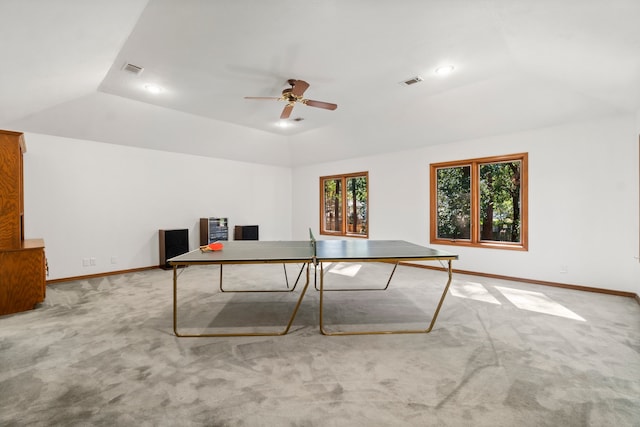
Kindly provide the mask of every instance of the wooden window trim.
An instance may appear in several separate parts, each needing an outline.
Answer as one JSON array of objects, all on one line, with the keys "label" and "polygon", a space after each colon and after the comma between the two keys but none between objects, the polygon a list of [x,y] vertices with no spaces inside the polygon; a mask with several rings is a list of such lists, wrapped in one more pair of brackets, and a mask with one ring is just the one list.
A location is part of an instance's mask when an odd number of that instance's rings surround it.
[{"label": "wooden window trim", "polygon": [[[370,226],[369,215],[369,178],[368,171],[361,172],[324,176],[320,177],[319,181],[320,203],[319,210],[320,234],[323,235],[338,236],[360,238],[368,238]],[[366,203],[367,217],[367,230],[365,234],[361,234],[351,233],[347,231],[347,220],[346,185],[346,180],[353,177],[366,177],[367,199]],[[324,197],[324,180],[341,179],[343,191],[342,210],[342,231],[335,231],[325,230],[324,213],[324,208],[325,204]]]},{"label": "wooden window trim", "polygon": [[[512,250],[527,251],[528,247],[528,152],[507,155],[495,156],[430,164],[430,244],[436,244]],[[517,243],[480,240],[480,234],[478,229],[480,214],[479,182],[480,178],[479,170],[481,164],[509,162],[512,161],[521,161],[520,181],[521,191],[521,222],[520,237],[521,241]],[[470,240],[443,239],[437,237],[437,169],[461,166],[471,166],[471,209]]]}]

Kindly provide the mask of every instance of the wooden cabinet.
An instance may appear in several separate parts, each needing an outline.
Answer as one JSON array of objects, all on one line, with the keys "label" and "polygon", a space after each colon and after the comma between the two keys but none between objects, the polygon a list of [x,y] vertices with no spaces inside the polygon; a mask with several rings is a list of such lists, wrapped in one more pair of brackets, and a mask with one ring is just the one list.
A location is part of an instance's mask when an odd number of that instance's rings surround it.
[{"label": "wooden cabinet", "polygon": [[23,214],[23,174],[22,170],[23,166],[22,155],[26,148],[22,134],[13,132],[0,131],[0,248],[15,248],[19,247],[23,238],[22,230]]},{"label": "wooden cabinet", "polygon": [[14,250],[8,249],[0,249],[0,315],[34,309],[35,305],[44,301],[46,292],[44,243],[42,239],[24,240],[21,247]]},{"label": "wooden cabinet", "polygon": [[22,133],[0,130],[0,315],[8,314],[33,309],[36,304],[44,301],[46,290],[46,263],[44,249],[44,241],[40,239],[24,239],[23,154],[27,150]]}]

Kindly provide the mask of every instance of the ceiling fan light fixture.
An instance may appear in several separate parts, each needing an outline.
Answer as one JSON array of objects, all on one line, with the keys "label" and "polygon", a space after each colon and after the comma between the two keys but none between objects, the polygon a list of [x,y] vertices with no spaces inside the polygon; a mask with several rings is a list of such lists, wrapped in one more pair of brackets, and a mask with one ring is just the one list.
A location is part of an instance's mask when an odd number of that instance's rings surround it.
[{"label": "ceiling fan light fixture", "polygon": [[302,80],[289,79],[288,84],[292,87],[283,89],[281,97],[245,97],[245,99],[257,99],[270,100],[285,101],[287,104],[282,111],[280,118],[281,120],[285,120],[289,118],[296,103],[301,103],[307,106],[328,110],[333,110],[337,109],[337,104],[303,98],[303,94],[310,85],[306,82]]},{"label": "ceiling fan light fixture", "polygon": [[448,75],[454,71],[455,67],[452,65],[442,65],[444,66],[440,66],[435,69],[435,74],[440,76],[444,76]]}]

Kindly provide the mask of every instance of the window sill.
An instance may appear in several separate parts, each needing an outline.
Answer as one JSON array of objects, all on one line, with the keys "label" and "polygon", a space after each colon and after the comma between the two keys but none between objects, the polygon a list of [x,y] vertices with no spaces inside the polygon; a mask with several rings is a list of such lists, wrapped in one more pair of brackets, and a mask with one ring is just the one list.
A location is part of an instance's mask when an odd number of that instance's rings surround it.
[{"label": "window sill", "polygon": [[518,243],[511,243],[489,242],[473,242],[461,240],[437,239],[433,239],[429,242],[432,244],[453,246],[457,246],[470,247],[492,249],[507,250],[524,251],[528,251],[528,248],[526,244]]}]

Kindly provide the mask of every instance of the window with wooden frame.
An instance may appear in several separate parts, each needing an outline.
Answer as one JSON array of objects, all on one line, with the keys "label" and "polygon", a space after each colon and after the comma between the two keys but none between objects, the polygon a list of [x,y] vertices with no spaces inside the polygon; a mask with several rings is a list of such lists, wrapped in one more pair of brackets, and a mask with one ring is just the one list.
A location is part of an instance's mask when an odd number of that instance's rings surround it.
[{"label": "window with wooden frame", "polygon": [[458,245],[520,250],[528,250],[528,157],[527,152],[509,155],[433,164],[430,165],[430,241],[435,244]]},{"label": "window with wooden frame", "polygon": [[368,237],[368,172],[320,177],[320,234],[358,237]]}]

